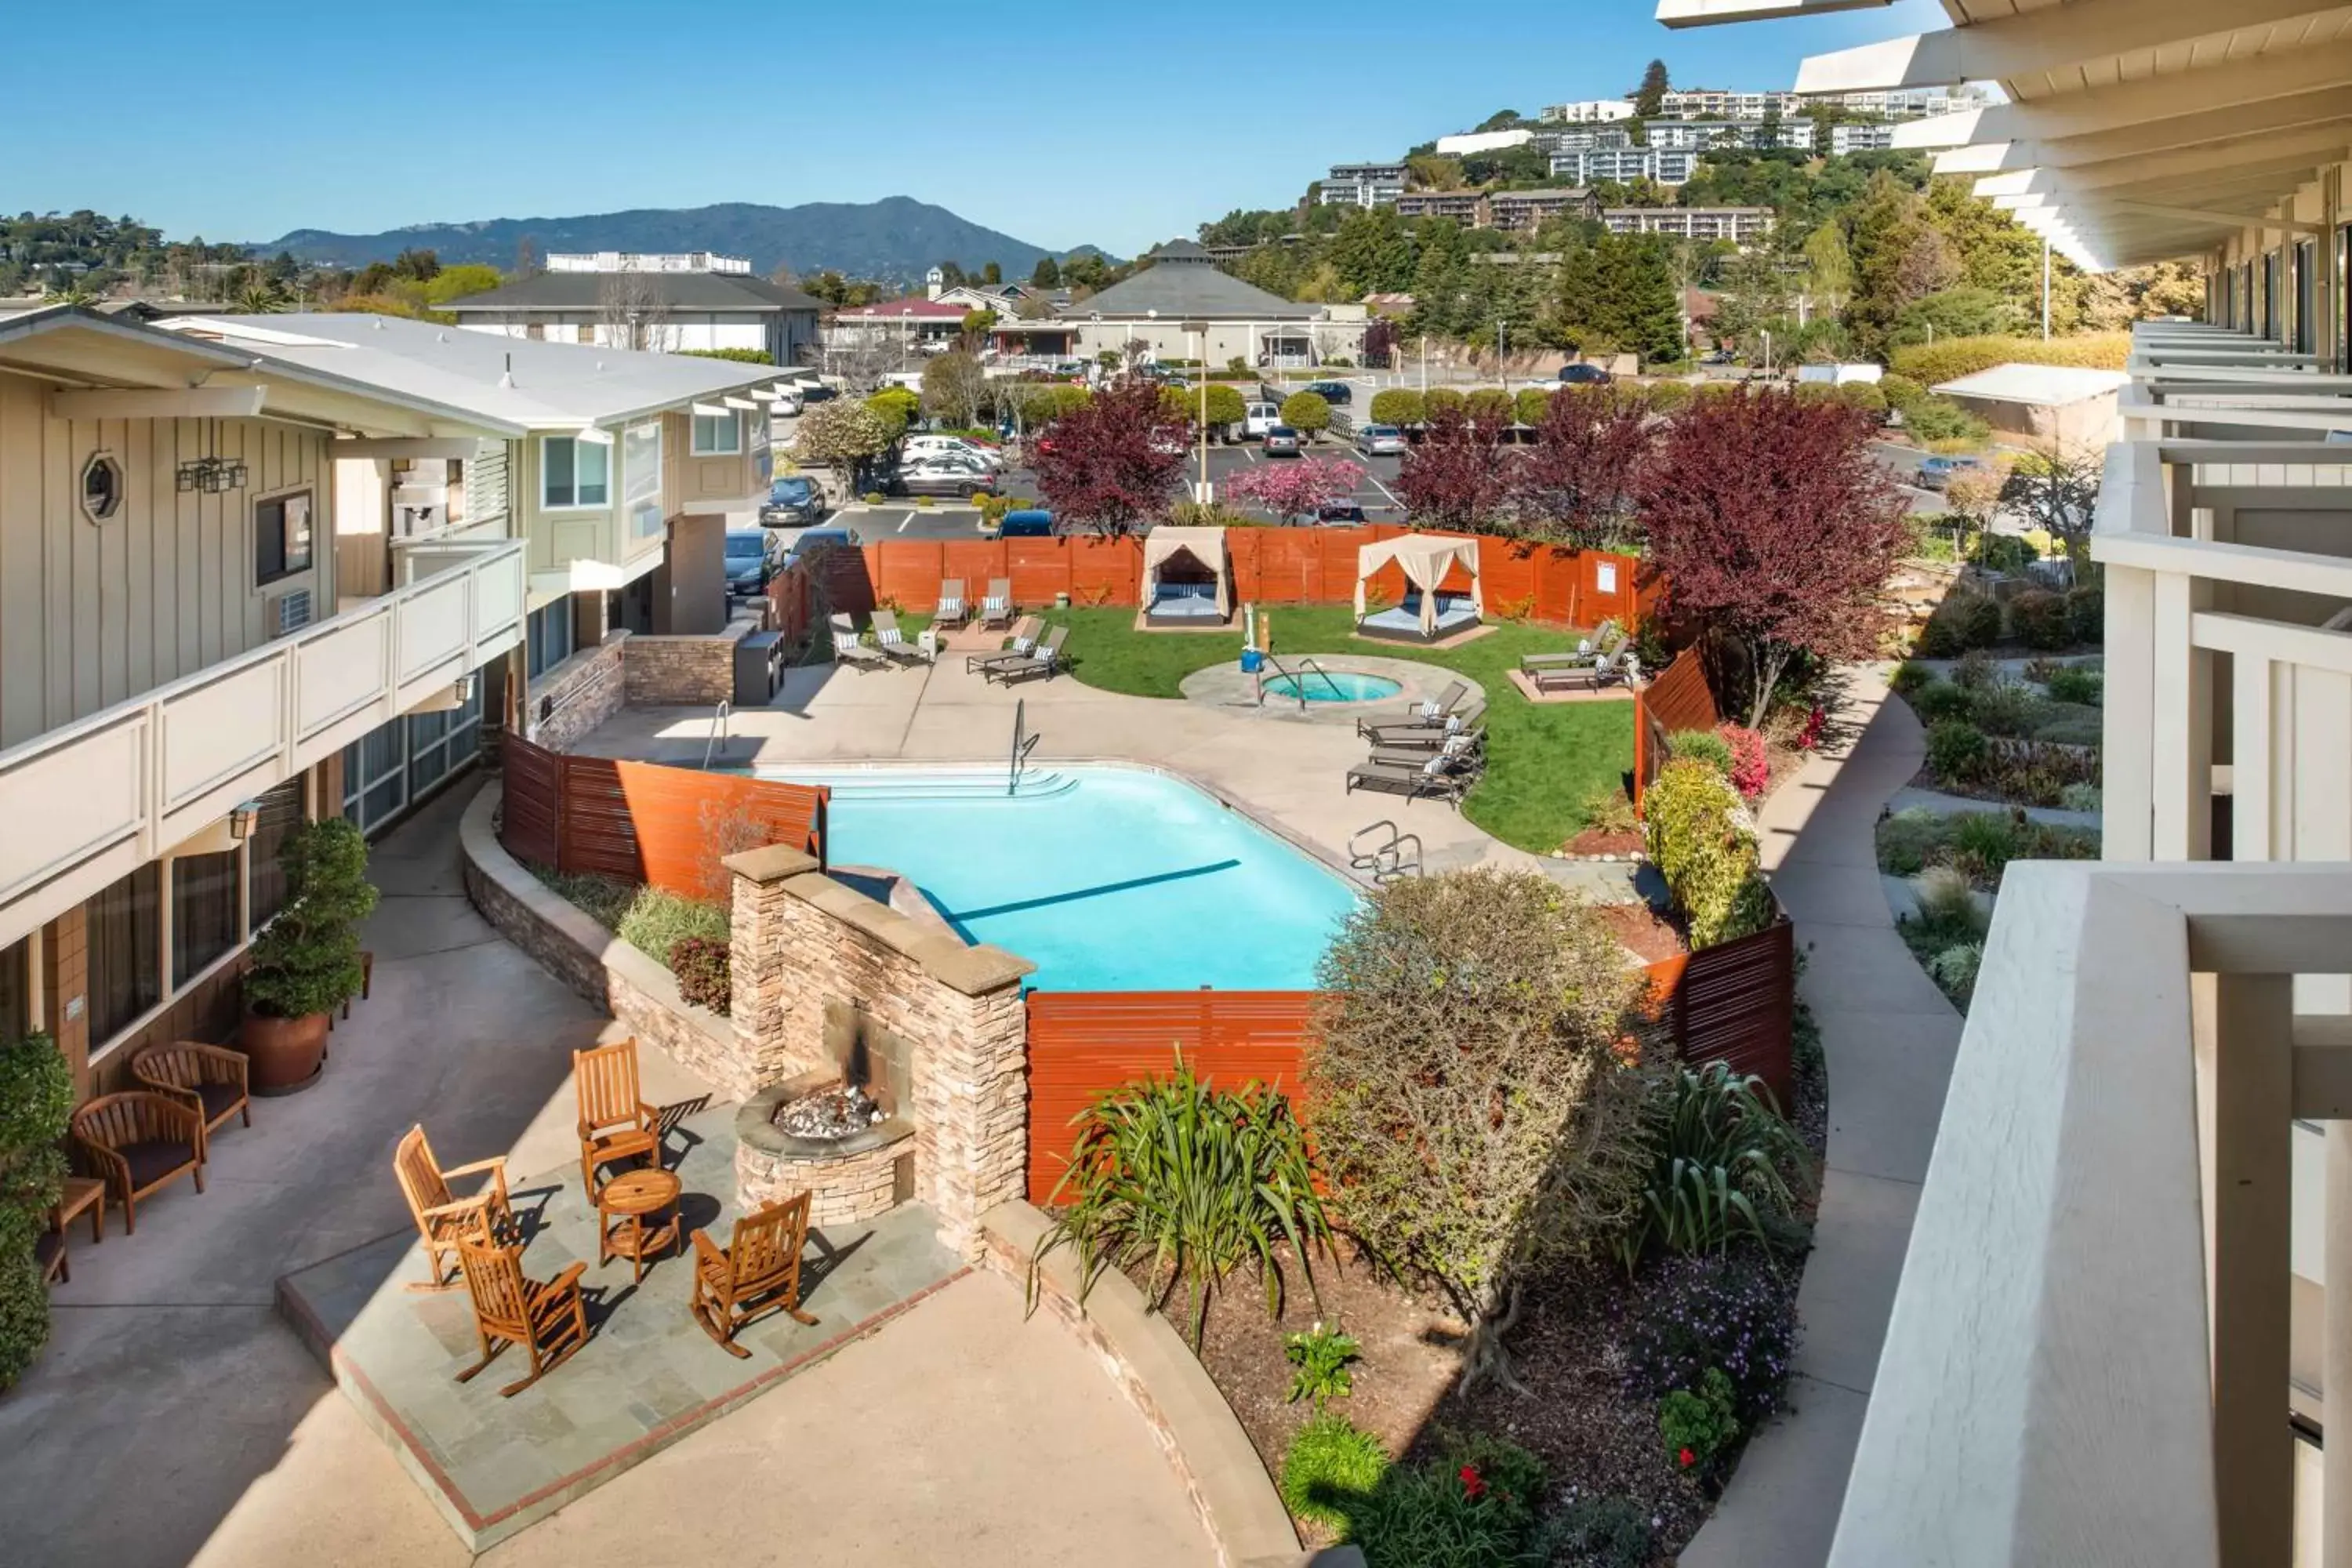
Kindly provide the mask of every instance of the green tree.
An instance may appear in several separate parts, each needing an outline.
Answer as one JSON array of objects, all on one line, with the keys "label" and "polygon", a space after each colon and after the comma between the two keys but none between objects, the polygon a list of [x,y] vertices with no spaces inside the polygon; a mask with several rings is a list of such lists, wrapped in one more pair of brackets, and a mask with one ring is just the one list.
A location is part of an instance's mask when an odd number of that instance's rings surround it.
[{"label": "green tree", "polygon": [[1003,281],[1003,271],[1000,262],[992,259],[983,265],[981,279],[982,284],[992,287],[1001,285]]},{"label": "green tree", "polygon": [[1321,395],[1308,391],[1300,391],[1286,397],[1281,405],[1282,421],[1311,438],[1329,427],[1331,416],[1330,405]]},{"label": "green tree", "polygon": [[[1393,208],[1384,206],[1348,213],[1324,249],[1324,256],[1356,299],[1369,293],[1402,291],[1412,285],[1416,255],[1413,241]],[[1273,247],[1275,252],[1306,247]]]},{"label": "green tree", "polygon": [[1222,383],[1207,384],[1204,391],[1207,422],[1213,428],[1241,424],[1245,419],[1246,408],[1244,400],[1237,388]]},{"label": "green tree", "polygon": [[1635,97],[1635,117],[1644,121],[1657,117],[1662,113],[1664,95],[1670,89],[1671,85],[1667,65],[1661,59],[1654,58],[1646,67]]},{"label": "green tree", "polygon": [[495,289],[504,281],[498,268],[486,264],[467,263],[444,268],[424,284],[424,300],[428,306],[438,306],[447,301]]},{"label": "green tree", "polygon": [[960,263],[952,258],[936,263],[942,275],[943,287],[953,288],[961,286],[967,282],[967,277]]},{"label": "green tree", "polygon": [[1033,270],[1030,281],[1032,286],[1038,289],[1055,289],[1061,285],[1061,269],[1055,258],[1049,255],[1040,258]]},{"label": "green tree", "polygon": [[832,469],[841,493],[847,494],[858,462],[883,453],[894,437],[879,415],[866,404],[839,400],[815,404],[805,410],[798,424],[793,455],[801,465]]},{"label": "green tree", "polygon": [[981,409],[987,394],[987,380],[979,361],[967,352],[950,351],[932,357],[923,367],[921,405],[932,417],[945,419],[961,427],[979,425]]},{"label": "green tree", "polygon": [[866,399],[865,406],[874,414],[885,429],[885,445],[898,440],[921,412],[923,399],[918,393],[896,384],[881,388]]},{"label": "green tree", "polygon": [[1842,226],[1834,219],[1821,223],[1804,243],[1803,256],[1808,269],[1807,290],[1822,308],[1832,312],[1842,311],[1853,289],[1854,279],[1853,261]]}]

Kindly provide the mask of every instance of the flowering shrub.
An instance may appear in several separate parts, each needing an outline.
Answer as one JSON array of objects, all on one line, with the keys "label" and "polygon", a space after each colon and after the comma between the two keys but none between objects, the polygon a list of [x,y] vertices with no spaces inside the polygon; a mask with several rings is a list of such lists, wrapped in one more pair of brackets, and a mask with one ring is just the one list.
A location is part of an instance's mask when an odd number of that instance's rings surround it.
[{"label": "flowering shrub", "polygon": [[730,1011],[731,990],[730,950],[728,942],[698,936],[678,938],[668,950],[668,966],[677,981],[681,998],[689,1005],[704,1006],[724,1016]]},{"label": "flowering shrub", "polygon": [[1804,752],[1817,749],[1826,721],[1826,710],[1817,703],[1810,710],[1797,742],[1797,748]]},{"label": "flowering shrub", "polygon": [[1729,1379],[1720,1368],[1709,1367],[1702,1373],[1697,1389],[1673,1389],[1659,1402],[1659,1432],[1680,1468],[1687,1470],[1708,1467],[1730,1447],[1741,1429],[1733,1409],[1733,1389]]},{"label": "flowering shrub", "polygon": [[1631,1398],[1659,1399],[1677,1389],[1697,1388],[1709,1369],[1717,1369],[1731,1385],[1731,1415],[1748,1429],[1781,1409],[1798,1336],[1792,1284],[1776,1273],[1760,1248],[1738,1247],[1724,1254],[1673,1258],[1656,1265],[1645,1277],[1643,1305],[1634,1316],[1627,1353],[1626,1390]]},{"label": "flowering shrub", "polygon": [[1725,723],[1717,731],[1731,752],[1730,780],[1744,799],[1753,801],[1762,795],[1769,782],[1769,759],[1764,738],[1757,731],[1734,724]]},{"label": "flowering shrub", "polygon": [[1540,1460],[1525,1449],[1500,1438],[1479,1435],[1448,1441],[1442,1458],[1420,1467],[1391,1467],[1370,1493],[1349,1505],[1345,1539],[1362,1547],[1369,1568],[1482,1568],[1528,1561],[1546,1479]]},{"label": "flowering shrub", "polygon": [[1758,843],[1735,791],[1709,763],[1679,759],[1664,766],[1643,797],[1647,826],[1645,851],[1665,882],[1674,904],[1687,918],[1690,946],[1696,951],[1762,931],[1773,919],[1772,902],[1758,872]]}]

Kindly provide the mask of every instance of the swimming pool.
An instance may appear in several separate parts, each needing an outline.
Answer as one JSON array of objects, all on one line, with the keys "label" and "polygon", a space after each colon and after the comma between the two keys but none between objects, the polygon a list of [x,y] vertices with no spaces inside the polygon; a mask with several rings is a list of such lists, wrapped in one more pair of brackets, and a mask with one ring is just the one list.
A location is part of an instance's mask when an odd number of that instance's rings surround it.
[{"label": "swimming pool", "polygon": [[1092,763],[1025,771],[1018,795],[1006,795],[1004,768],[758,768],[759,776],[830,786],[827,858],[839,864],[885,867],[908,876],[959,931],[973,942],[994,943],[1037,964],[1030,986],[1052,991],[1311,988],[1316,963],[1357,898],[1350,882],[1185,781],[1137,768]]},{"label": "swimming pool", "polygon": [[1307,702],[1347,702],[1384,700],[1394,696],[1403,689],[1402,681],[1389,677],[1346,670],[1322,671],[1318,669],[1269,677],[1263,684],[1264,695],[1297,700],[1302,692]]}]

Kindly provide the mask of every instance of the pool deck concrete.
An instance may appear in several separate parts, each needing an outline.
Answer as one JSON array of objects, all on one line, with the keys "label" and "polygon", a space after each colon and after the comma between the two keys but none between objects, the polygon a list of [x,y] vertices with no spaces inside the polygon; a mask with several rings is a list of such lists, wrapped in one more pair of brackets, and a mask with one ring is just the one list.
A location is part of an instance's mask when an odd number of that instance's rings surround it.
[{"label": "pool deck concrete", "polygon": [[[740,764],[1004,762],[1010,758],[1017,704],[1025,702],[1025,731],[1039,738],[1033,762],[1124,761],[1167,768],[1248,812],[1339,868],[1346,868],[1349,837],[1383,819],[1422,837],[1424,868],[1433,872],[1484,865],[1539,871],[1602,902],[1633,899],[1629,866],[1549,859],[1502,844],[1443,802],[1346,790],[1346,774],[1367,752],[1351,722],[1333,722],[1329,714],[1300,720],[1296,703],[1247,708],[1121,695],[1088,687],[1066,675],[1008,688],[967,673],[960,652],[931,665],[864,671],[824,666],[793,668],[772,704],[732,714],[730,760]],[[625,709],[574,747],[578,752],[700,766],[713,730],[708,709],[642,706]],[[1403,703],[1363,704],[1369,713],[1402,714]]]}]

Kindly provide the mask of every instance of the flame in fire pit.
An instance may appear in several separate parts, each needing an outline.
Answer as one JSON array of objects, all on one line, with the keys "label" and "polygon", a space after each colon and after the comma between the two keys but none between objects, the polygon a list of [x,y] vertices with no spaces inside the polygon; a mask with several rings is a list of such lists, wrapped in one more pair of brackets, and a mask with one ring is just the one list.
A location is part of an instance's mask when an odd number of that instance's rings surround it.
[{"label": "flame in fire pit", "polygon": [[859,1087],[828,1089],[780,1105],[773,1115],[773,1124],[786,1133],[805,1139],[839,1140],[865,1131],[885,1121],[885,1110]]}]

